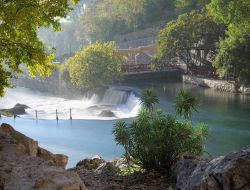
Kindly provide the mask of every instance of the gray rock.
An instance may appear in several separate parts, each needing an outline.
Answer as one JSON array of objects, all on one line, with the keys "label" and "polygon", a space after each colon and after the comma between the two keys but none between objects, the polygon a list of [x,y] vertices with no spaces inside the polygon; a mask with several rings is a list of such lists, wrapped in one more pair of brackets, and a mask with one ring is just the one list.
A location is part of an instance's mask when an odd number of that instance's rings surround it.
[{"label": "gray rock", "polygon": [[40,147],[38,147],[38,152],[37,156],[44,159],[45,160],[49,160],[54,162],[56,166],[62,167],[65,168],[67,164],[68,160],[68,156],[61,154],[54,154],[47,150]]},{"label": "gray rock", "polygon": [[232,152],[224,157],[217,158],[210,161],[198,160],[182,160],[177,163],[176,171],[177,175],[177,188],[181,190],[212,190],[229,189],[236,190],[240,189],[245,190],[250,189],[250,147],[238,151]]},{"label": "gray rock", "polygon": [[95,157],[85,159],[78,162],[76,166],[76,167],[80,167],[88,170],[95,170],[103,163],[105,163],[105,159],[104,161],[100,156],[93,156]]},{"label": "gray rock", "polygon": [[128,164],[125,158],[116,158],[112,160],[111,163],[116,167],[120,169],[124,168],[128,166]]},{"label": "gray rock", "polygon": [[118,168],[113,165],[113,164],[109,162],[104,162],[106,163],[102,163],[95,171],[97,174],[105,176],[115,176],[119,170]]},{"label": "gray rock", "polygon": [[30,108],[26,105],[22,104],[17,103],[19,104],[16,104],[13,108],[7,109],[2,109],[1,108],[0,113],[6,116],[21,115],[26,114],[25,108],[26,109]]},{"label": "gray rock", "polygon": [[102,111],[99,115],[99,116],[104,117],[115,117],[115,115],[112,111],[108,110],[106,110]]}]

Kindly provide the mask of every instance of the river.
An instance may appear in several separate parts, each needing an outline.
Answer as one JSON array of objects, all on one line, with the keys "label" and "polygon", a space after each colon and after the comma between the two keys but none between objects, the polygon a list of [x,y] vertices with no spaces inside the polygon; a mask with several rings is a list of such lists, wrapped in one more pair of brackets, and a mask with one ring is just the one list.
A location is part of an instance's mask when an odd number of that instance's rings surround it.
[{"label": "river", "polygon": [[[15,129],[36,140],[39,141],[39,145],[55,153],[62,153],[69,156],[69,162],[67,167],[74,167],[77,162],[82,159],[93,156],[97,154],[108,160],[122,155],[123,151],[122,147],[116,145],[112,133],[112,129],[116,119],[115,117],[107,118],[98,116],[98,112],[96,108],[104,110],[108,108],[113,111],[117,118],[131,121],[138,111],[140,107],[139,100],[136,94],[145,88],[154,88],[160,98],[160,102],[158,106],[162,108],[167,112],[173,113],[175,97],[180,89],[184,89],[189,91],[198,97],[200,101],[200,108],[198,113],[194,113],[192,123],[202,122],[208,124],[210,130],[210,134],[205,146],[206,151],[210,153],[213,157],[223,155],[231,151],[250,145],[250,96],[231,93],[214,91],[213,89],[202,88],[190,85],[180,83],[154,82],[156,81],[148,82],[144,82],[129,84],[130,88],[126,87],[123,94],[120,90],[124,87],[110,91],[105,92],[102,99],[94,94],[90,96],[75,100],[68,100],[21,88],[13,89],[8,90],[6,96],[0,100],[0,108],[10,107],[18,103],[23,103],[33,108],[28,110],[28,115],[16,119],[3,117],[0,121],[0,123],[6,122],[14,126]],[[35,109],[39,109],[39,117],[41,117],[38,121],[34,120]],[[54,114],[56,108],[59,112],[59,121],[54,120]],[[73,121],[68,120],[69,116],[68,111],[71,106],[72,109]],[[90,107],[93,105],[99,107]]]}]

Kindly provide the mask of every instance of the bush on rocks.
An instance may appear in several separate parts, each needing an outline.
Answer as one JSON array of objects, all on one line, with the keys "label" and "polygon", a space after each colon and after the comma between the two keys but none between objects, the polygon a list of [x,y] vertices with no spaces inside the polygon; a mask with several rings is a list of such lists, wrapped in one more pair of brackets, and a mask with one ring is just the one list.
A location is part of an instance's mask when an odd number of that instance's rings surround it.
[{"label": "bush on rocks", "polygon": [[176,119],[176,117],[165,113],[159,109],[155,110],[142,108],[137,118],[132,123],[128,124],[123,121],[118,121],[115,125],[113,131],[117,144],[122,145],[125,150],[125,156],[128,162],[131,162],[135,164],[139,164],[143,169],[150,170],[154,169],[159,170],[163,170],[168,173],[173,165],[183,156],[201,156],[203,153],[203,144],[208,134],[208,127],[204,124],[199,124],[196,126],[192,126],[191,122],[186,120],[182,121]]}]

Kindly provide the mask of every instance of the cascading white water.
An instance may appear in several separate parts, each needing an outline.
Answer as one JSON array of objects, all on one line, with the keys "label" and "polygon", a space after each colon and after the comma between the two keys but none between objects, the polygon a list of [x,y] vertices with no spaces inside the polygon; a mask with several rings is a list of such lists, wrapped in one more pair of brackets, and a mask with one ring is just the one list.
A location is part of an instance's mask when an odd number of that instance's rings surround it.
[{"label": "cascading white water", "polygon": [[[138,113],[139,108],[140,110],[140,101],[139,99],[132,90],[124,90],[120,87],[117,89],[113,87],[108,88],[103,95],[94,93],[85,94],[87,95],[84,98],[76,100],[70,100],[58,97],[54,97],[50,95],[39,92],[35,92],[25,88],[17,87],[18,88],[8,90],[4,98],[0,98],[0,109],[9,108],[13,107],[17,103],[25,104],[31,108],[26,110],[27,114],[20,117],[29,118],[35,118],[35,110],[38,110],[38,119],[55,119],[55,113],[57,108],[60,119],[69,119],[69,113],[70,107],[72,110],[72,115],[73,119],[97,119],[104,120],[120,118],[124,118],[135,117]],[[113,113],[113,116],[100,116],[102,112],[108,112],[106,111]]]},{"label": "cascading white water", "polygon": [[110,105],[115,105],[126,104],[126,100],[127,102],[129,92],[125,91],[117,90],[110,88],[112,89],[107,89],[104,95],[101,103],[103,104]]}]

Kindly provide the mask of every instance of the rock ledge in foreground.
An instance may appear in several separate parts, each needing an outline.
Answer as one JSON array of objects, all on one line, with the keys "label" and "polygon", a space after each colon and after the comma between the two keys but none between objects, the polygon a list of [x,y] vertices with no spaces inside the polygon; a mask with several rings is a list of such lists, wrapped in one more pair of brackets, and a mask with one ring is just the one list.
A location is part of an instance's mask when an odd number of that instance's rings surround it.
[{"label": "rock ledge in foreground", "polygon": [[[66,171],[63,167],[65,164],[65,157],[61,155],[64,158],[59,158],[58,161],[61,159],[61,163],[56,163],[53,156],[58,157],[47,151],[38,147],[38,143],[32,139],[14,130],[10,125],[6,124],[2,124],[0,128],[0,190],[68,190],[86,190],[86,188],[79,177],[76,172],[70,171]],[[41,157],[41,150],[44,150]]]},{"label": "rock ledge in foreground", "polygon": [[177,171],[176,169],[177,177],[177,188],[181,190],[218,190],[222,189],[243,190],[250,190],[250,147],[233,152],[227,155],[219,157],[210,161],[200,160],[202,161],[196,160],[188,159],[180,161],[177,165]]}]

